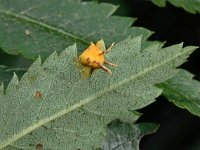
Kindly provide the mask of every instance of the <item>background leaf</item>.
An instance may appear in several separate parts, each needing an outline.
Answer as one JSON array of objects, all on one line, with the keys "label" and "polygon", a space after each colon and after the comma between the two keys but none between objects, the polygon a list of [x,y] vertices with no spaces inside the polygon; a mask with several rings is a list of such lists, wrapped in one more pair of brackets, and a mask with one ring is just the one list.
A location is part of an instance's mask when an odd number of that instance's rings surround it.
[{"label": "background leaf", "polygon": [[187,71],[183,70],[180,70],[176,76],[175,76],[171,79],[159,85],[159,87],[163,88],[163,93],[166,98],[172,102],[177,106],[181,108],[186,109],[191,112],[191,113],[200,117],[200,82],[191,78],[193,78],[193,75]]},{"label": "background leaf", "polygon": [[156,132],[159,126],[155,124],[147,123],[132,124],[115,122],[108,127],[108,134],[106,142],[103,147],[104,150],[139,150],[139,143],[141,139],[144,135],[149,134]]},{"label": "background leaf", "polygon": [[[101,71],[98,71],[92,75],[92,77],[86,80],[81,79],[80,74],[74,63],[74,58],[76,58],[76,47],[72,46],[68,48],[59,56],[54,52],[42,65],[40,58],[34,63],[19,82],[15,74],[5,92],[7,94],[1,94],[0,101],[2,105],[0,109],[1,120],[0,121],[0,149],[8,146],[17,147],[23,149],[34,148],[36,144],[40,143],[44,145],[45,149],[76,149],[89,150],[100,146],[106,134],[106,125],[113,120],[118,119],[122,121],[134,122],[139,116],[128,110],[136,110],[144,107],[155,101],[155,98],[161,94],[162,90],[154,86],[154,84],[162,82],[172,77],[176,72],[175,67],[183,63],[189,55],[197,47],[190,47],[182,48],[182,44],[176,45],[162,49],[158,48],[158,44],[154,44],[145,49],[141,49],[141,36],[133,38],[129,38],[116,44],[112,51],[108,56],[109,60],[120,66],[112,69],[114,75],[110,76]],[[1,91],[4,91],[2,86]]]},{"label": "background leaf", "polygon": [[4,83],[4,85],[7,85],[10,81],[13,75],[13,72],[15,72],[18,76],[20,79],[26,70],[25,69],[17,68],[11,68],[4,66],[0,65],[0,83]]},{"label": "background leaf", "polygon": [[169,2],[175,6],[177,7],[181,7],[185,10],[189,12],[194,14],[196,13],[200,13],[200,1],[198,0],[152,0],[153,3],[161,7],[165,7],[167,2]]},{"label": "background leaf", "polygon": [[39,54],[44,57],[47,57],[52,51],[60,51],[76,42],[80,51],[86,48],[91,41],[96,41],[102,38],[105,40],[108,45],[121,40],[131,35],[136,36],[143,34],[143,40],[150,36],[151,32],[150,31],[140,27],[130,27],[135,19],[126,17],[111,16],[113,12],[117,9],[117,6],[103,3],[99,4],[95,2],[80,2],[80,0],[68,0],[57,2],[57,0],[42,0],[44,1],[36,0],[32,1],[26,0],[18,1],[4,0],[0,0],[0,46],[6,53],[15,54],[21,53],[24,56],[28,58],[37,58]]}]

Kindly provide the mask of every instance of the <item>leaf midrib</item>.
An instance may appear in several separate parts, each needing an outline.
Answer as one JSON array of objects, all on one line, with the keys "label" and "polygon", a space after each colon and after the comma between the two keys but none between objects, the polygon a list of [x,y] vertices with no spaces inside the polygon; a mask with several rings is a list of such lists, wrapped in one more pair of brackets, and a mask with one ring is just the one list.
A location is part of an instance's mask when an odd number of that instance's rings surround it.
[{"label": "leaf midrib", "polygon": [[28,22],[32,24],[34,24],[41,27],[54,32],[61,34],[63,37],[63,35],[71,38],[77,40],[75,41],[80,41],[81,43],[86,44],[88,45],[90,42],[74,34],[68,32],[62,29],[59,29],[59,28],[48,24],[32,18],[22,15],[14,13],[13,12],[1,9],[0,10],[0,14],[7,15],[5,16],[11,17],[17,19],[21,21]]},{"label": "leaf midrib", "polygon": [[186,50],[182,53],[180,53],[176,55],[173,57],[171,57],[165,61],[164,61],[161,63],[156,64],[153,66],[146,69],[145,69],[137,74],[132,76],[130,76],[130,78],[125,79],[120,82],[119,82],[108,88],[106,88],[102,90],[97,93],[94,94],[89,97],[84,99],[78,103],[73,105],[67,109],[62,110],[57,113],[53,115],[48,118],[46,118],[42,120],[38,121],[31,126],[22,131],[17,134],[16,134],[12,137],[7,139],[5,142],[0,145],[0,149],[4,148],[22,137],[34,130],[49,122],[58,118],[64,115],[81,107],[85,105],[96,98],[102,95],[111,91],[124,84],[130,82],[128,81],[134,80],[138,77],[147,73],[152,70],[156,69],[170,62],[180,56],[185,54],[186,53],[190,51],[192,51],[192,49],[187,49],[189,50]]}]

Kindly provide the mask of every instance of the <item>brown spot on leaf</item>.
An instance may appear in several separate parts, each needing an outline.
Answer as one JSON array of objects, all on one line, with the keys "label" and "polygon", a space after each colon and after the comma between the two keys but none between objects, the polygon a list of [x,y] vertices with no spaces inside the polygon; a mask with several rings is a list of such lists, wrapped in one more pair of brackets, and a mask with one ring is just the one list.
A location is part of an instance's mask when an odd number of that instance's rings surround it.
[{"label": "brown spot on leaf", "polygon": [[41,144],[37,144],[36,146],[36,150],[42,150],[43,149],[43,145]]},{"label": "brown spot on leaf", "polygon": [[40,99],[42,98],[42,96],[41,92],[37,91],[35,93],[35,98]]},{"label": "brown spot on leaf", "polygon": [[34,83],[37,78],[37,76],[36,76],[32,75],[34,76],[29,76],[28,78],[31,84]]}]

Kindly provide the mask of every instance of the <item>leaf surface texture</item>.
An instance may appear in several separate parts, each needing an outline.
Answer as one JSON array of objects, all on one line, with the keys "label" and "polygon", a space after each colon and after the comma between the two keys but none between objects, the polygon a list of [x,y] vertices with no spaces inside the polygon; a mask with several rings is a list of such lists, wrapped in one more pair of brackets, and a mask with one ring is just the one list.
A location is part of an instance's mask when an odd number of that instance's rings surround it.
[{"label": "leaf surface texture", "polygon": [[52,53],[42,64],[40,57],[37,59],[19,81],[15,74],[5,91],[1,86],[0,104],[1,102],[0,113],[0,148],[3,148],[11,146],[23,149],[29,149],[34,148],[37,143],[42,143],[45,149],[72,149],[91,150],[94,148],[100,147],[105,137],[107,124],[116,119],[123,121],[134,122],[139,116],[130,111],[142,108],[155,101],[155,98],[161,94],[162,90],[154,86],[154,84],[162,82],[174,76],[177,71],[175,68],[185,62],[190,53],[196,49],[196,47],[188,47],[182,48],[182,44],[178,44],[167,48],[160,49],[158,44],[153,44],[144,49],[141,48],[141,36],[133,38],[128,38],[116,44],[107,56],[108,60],[119,65],[118,67],[112,69],[113,75],[109,75],[101,70],[97,70],[89,79],[82,79],[80,73],[75,64],[74,60],[77,56],[77,49],[75,45],[69,47],[60,54]]}]

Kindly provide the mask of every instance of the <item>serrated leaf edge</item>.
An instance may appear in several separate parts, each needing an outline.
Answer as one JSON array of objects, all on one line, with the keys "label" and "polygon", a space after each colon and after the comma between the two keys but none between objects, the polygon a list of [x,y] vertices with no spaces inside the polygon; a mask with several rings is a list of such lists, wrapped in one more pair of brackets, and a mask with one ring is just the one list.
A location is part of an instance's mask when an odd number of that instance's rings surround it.
[{"label": "serrated leaf edge", "polygon": [[[195,47],[191,47],[191,49],[187,49],[183,52],[176,55],[173,55],[175,56],[168,59],[167,59],[161,63],[158,64],[148,68],[140,72],[138,72],[138,74],[131,76],[127,79],[125,79],[118,83],[113,85],[108,88],[101,90],[97,93],[94,94],[89,97],[84,99],[78,103],[75,104],[64,110],[60,111],[52,116],[36,122],[31,126],[23,130],[19,133],[14,135],[12,138],[8,138],[6,142],[5,142],[0,145],[0,149],[4,148],[20,138],[34,130],[43,125],[50,122],[51,121],[72,111],[77,109],[88,103],[101,95],[107,93],[120,86],[124,84],[129,82],[130,81],[135,79],[140,76],[145,74],[150,71],[160,67],[182,55],[191,51],[195,50],[197,48]],[[180,45],[182,45],[181,43]],[[17,75],[13,75],[15,76]],[[13,77],[15,78],[17,77]]]}]

